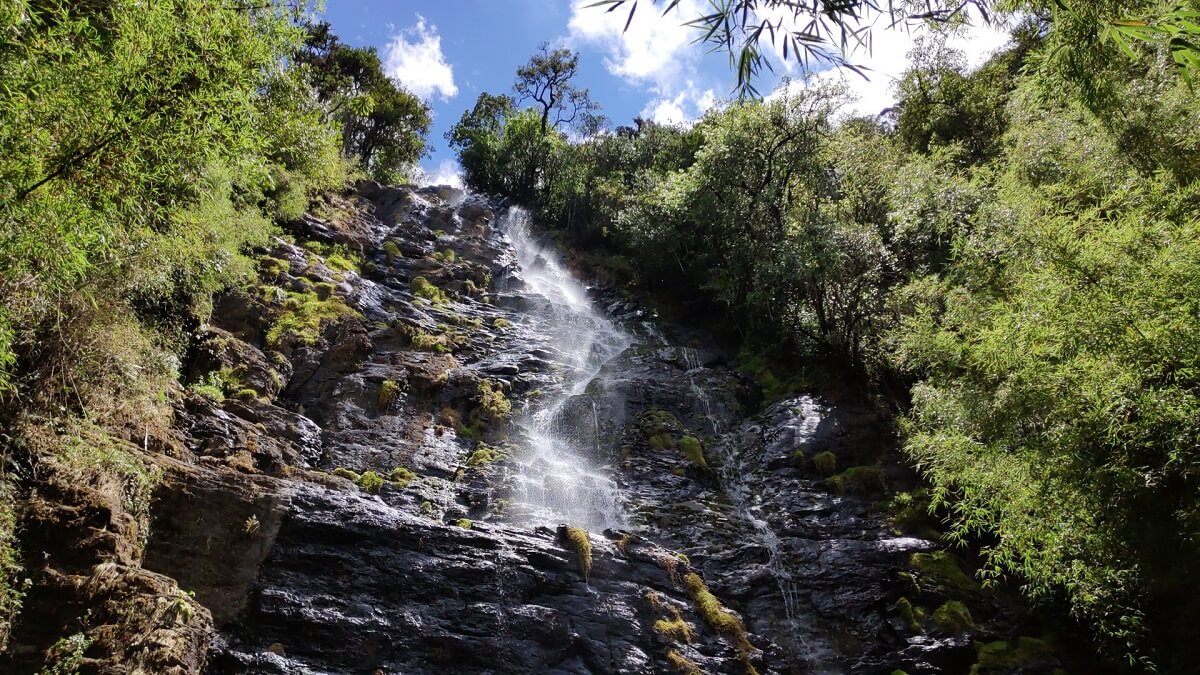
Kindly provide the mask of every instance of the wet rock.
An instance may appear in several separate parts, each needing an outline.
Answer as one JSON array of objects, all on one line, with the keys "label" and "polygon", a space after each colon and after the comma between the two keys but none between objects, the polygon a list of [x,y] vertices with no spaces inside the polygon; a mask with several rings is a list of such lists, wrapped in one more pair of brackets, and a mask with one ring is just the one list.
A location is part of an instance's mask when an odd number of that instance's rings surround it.
[{"label": "wet rock", "polygon": [[[174,446],[173,457],[152,456],[163,472],[143,557],[138,521],[108,499],[45,495],[28,513],[53,566],[41,571],[33,602],[46,609],[18,643],[48,645],[81,614],[84,587],[105,613],[97,625],[104,672],[317,673],[664,673],[686,660],[705,673],[962,673],[982,657],[973,648],[1017,635],[1009,609],[970,609],[976,627],[938,633],[925,613],[964,592],[930,581],[912,556],[933,553],[930,541],[896,534],[879,506],[893,478],[858,481],[890,448],[890,430],[868,409],[803,395],[757,411],[755,385],[727,367],[731,356],[697,330],[657,325],[637,302],[565,277],[562,262],[498,205],[451,188],[388,187],[364,181],[352,195],[330,201],[323,213],[288,225],[299,238],[343,245],[361,254],[363,274],[335,270],[313,251],[278,240],[260,269],[260,287],[218,299],[211,327],[198,337],[187,367],[190,382],[212,372],[233,371],[256,396],[215,401],[180,392],[173,439],[144,447]],[[316,323],[310,336],[266,344],[285,287],[353,308]],[[833,456],[833,470],[822,473],[813,457]],[[120,619],[119,609],[131,607],[141,619]],[[8,664],[41,662],[31,653]]]}]

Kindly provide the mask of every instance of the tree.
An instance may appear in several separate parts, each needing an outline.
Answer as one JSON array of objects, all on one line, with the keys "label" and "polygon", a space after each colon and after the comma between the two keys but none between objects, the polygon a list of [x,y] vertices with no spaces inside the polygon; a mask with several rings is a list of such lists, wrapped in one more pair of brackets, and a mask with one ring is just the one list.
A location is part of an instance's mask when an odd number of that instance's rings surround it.
[{"label": "tree", "polygon": [[424,137],[431,123],[429,106],[388,77],[374,47],[356,48],[341,43],[327,22],[307,25],[304,47],[297,56],[297,61],[305,65],[311,85],[325,106],[326,117],[342,126],[344,156],[357,158],[376,180],[391,182],[403,179],[405,170],[426,152]]},{"label": "tree", "polygon": [[533,55],[528,63],[518,69],[516,82],[513,88],[518,97],[518,103],[530,100],[541,106],[540,123],[541,132],[545,134],[552,127],[557,130],[560,125],[587,121],[590,115],[597,107],[592,101],[588,89],[576,87],[572,81],[578,71],[578,55],[569,49],[561,48],[550,51],[547,43],[542,43],[538,52]]},{"label": "tree", "polygon": [[516,102],[507,95],[494,95],[482,91],[472,109],[464,112],[458,123],[444,134],[449,146],[457,151],[459,163],[462,168],[465,183],[478,191],[494,194],[502,191],[503,179],[500,155],[502,138],[507,119],[516,110]]}]

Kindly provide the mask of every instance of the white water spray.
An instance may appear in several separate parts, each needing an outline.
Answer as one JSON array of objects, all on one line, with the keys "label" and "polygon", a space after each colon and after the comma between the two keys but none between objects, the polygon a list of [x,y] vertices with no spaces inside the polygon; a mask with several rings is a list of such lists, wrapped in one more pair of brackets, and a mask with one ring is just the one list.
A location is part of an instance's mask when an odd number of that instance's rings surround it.
[{"label": "white water spray", "polygon": [[587,297],[585,287],[566,270],[556,253],[540,244],[531,233],[528,212],[513,206],[500,219],[500,228],[510,237],[526,287],[523,294],[529,302],[526,316],[538,325],[538,333],[547,337],[546,351],[561,378],[557,385],[532,402],[517,421],[523,432],[525,447],[517,454],[518,468],[513,511],[540,525],[564,522],[596,531],[624,525],[619,488],[601,461],[599,420],[594,399],[583,415],[571,405],[573,398],[582,395],[600,374],[602,366],[630,345],[631,337],[616,324],[596,311]]}]

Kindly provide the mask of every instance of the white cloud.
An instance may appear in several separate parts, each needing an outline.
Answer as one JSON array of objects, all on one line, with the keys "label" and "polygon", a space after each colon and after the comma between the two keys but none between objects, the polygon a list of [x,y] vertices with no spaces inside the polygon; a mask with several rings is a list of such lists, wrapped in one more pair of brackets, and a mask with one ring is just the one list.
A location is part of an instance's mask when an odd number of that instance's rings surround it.
[{"label": "white cloud", "polygon": [[421,168],[421,174],[417,182],[424,185],[447,185],[458,188],[463,188],[461,168],[455,160],[445,159],[432,169]]},{"label": "white cloud", "polygon": [[573,6],[569,24],[568,42],[573,44],[584,43],[598,46],[606,52],[605,65],[609,72],[636,84],[649,85],[660,91],[669,90],[681,74],[691,71],[702,48],[692,42],[697,38],[694,29],[682,24],[702,14],[703,6],[699,0],[681,0],[677,8],[664,17],[648,2],[639,8],[631,24],[625,29],[628,13],[623,7],[610,13],[601,8],[587,7],[593,2],[582,0]]},{"label": "white cloud", "polygon": [[[930,33],[930,29],[923,26],[887,28],[886,20],[876,21],[871,31],[871,51],[860,50],[849,55],[848,60],[852,65],[869,68],[866,79],[844,67],[822,71],[813,76],[814,81],[840,81],[845,83],[857,100],[843,111],[848,114],[876,115],[895,104],[894,86],[911,63],[908,56],[917,38]],[[963,52],[970,68],[978,67],[996,51],[1009,42],[1008,32],[1001,26],[987,26],[975,16],[971,25],[960,29],[947,40],[947,46]]]},{"label": "white cloud", "polygon": [[672,96],[658,97],[648,103],[641,113],[643,117],[662,124],[689,124],[694,121],[715,105],[718,98],[712,89],[700,90],[693,81],[688,80],[685,87]]},{"label": "white cloud", "polygon": [[418,96],[427,100],[437,93],[444,101],[458,94],[458,89],[454,82],[453,69],[446,61],[441,50],[440,37],[435,26],[428,26],[424,17],[419,15],[416,25],[398,32],[387,47],[384,62],[385,72]]},{"label": "white cloud", "polygon": [[567,43],[575,47],[584,44],[599,47],[605,54],[604,65],[610,73],[651,94],[651,99],[641,113],[642,117],[666,124],[683,124],[692,122],[715,104],[718,98],[712,89],[703,89],[695,83],[700,79],[697,66],[703,55],[704,47],[695,43],[698,33],[684,23],[703,14],[707,6],[703,0],[683,0],[665,17],[649,3],[643,3],[626,31],[628,11],[623,8],[609,13],[602,8],[588,7],[593,0],[581,0],[572,6]]}]

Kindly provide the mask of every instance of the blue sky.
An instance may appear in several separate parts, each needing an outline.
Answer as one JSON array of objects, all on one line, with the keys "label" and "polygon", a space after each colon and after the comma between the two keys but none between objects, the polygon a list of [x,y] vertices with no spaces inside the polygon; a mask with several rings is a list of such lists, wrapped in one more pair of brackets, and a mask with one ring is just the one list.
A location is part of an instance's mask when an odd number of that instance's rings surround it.
[{"label": "blue sky", "polygon": [[[579,85],[586,86],[615,124],[626,124],[638,115],[668,123],[688,123],[729,95],[735,80],[725,57],[694,43],[695,32],[681,24],[708,6],[703,0],[682,0],[677,11],[662,18],[658,12],[640,9],[628,31],[623,31],[626,15],[586,7],[592,0],[420,0],[358,3],[329,0],[324,15],[344,42],[357,46],[375,45],[390,76],[430,103],[434,117],[429,139],[431,154],[421,162],[430,178],[440,182],[453,181],[457,165],[442,136],[474,102],[479,92],[510,93],[517,67],[526,62],[543,41],[577,50],[580,56]],[[853,111],[874,114],[891,104],[890,85],[903,71],[914,34],[877,29],[872,50],[850,56],[853,62],[874,69],[870,81],[830,71],[819,76],[845,79],[860,98]],[[1005,42],[1003,31],[980,27],[969,29],[951,42],[975,65]],[[781,76],[802,77],[795,66],[775,59],[777,75],[760,82],[761,91],[767,92]]]}]

